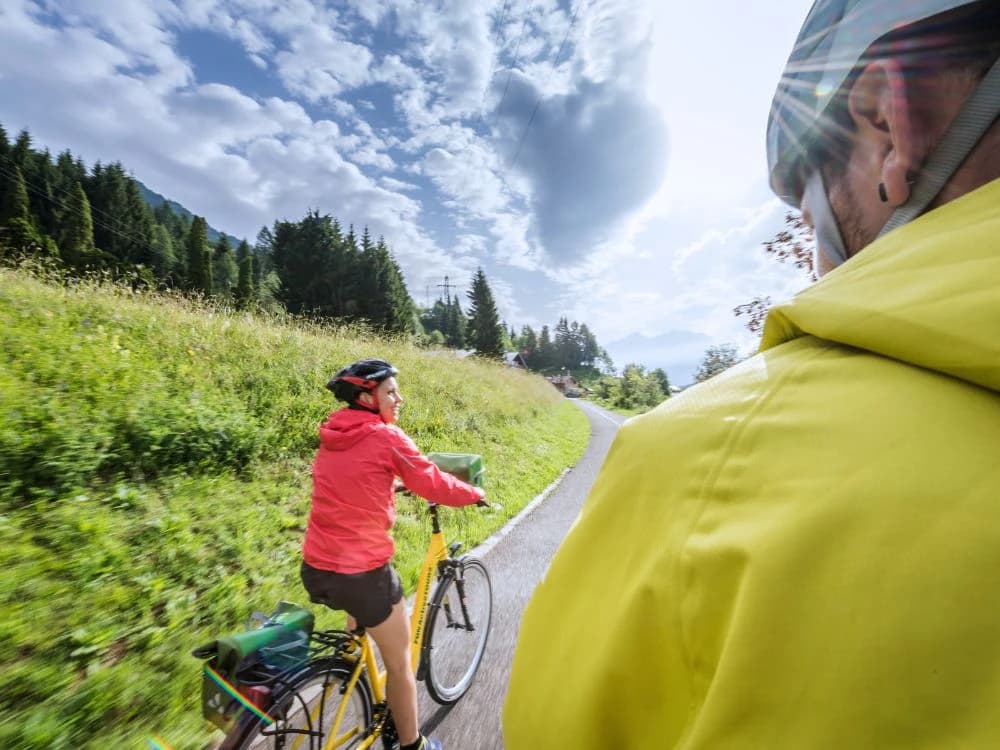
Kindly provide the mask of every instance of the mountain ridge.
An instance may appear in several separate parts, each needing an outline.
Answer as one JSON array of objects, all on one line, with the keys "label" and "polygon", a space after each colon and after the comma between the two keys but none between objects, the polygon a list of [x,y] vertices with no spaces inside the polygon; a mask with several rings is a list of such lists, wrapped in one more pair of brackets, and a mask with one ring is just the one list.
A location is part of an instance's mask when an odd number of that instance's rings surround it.
[{"label": "mountain ridge", "polygon": [[[140,180],[132,175],[132,179],[137,183],[143,198],[150,207],[154,209],[166,203],[173,212],[180,216],[185,216],[189,219],[194,218],[194,213],[182,205],[150,189]],[[242,240],[232,235],[207,225],[207,238],[210,243],[217,243],[222,236],[226,236],[231,246],[235,249]]]}]

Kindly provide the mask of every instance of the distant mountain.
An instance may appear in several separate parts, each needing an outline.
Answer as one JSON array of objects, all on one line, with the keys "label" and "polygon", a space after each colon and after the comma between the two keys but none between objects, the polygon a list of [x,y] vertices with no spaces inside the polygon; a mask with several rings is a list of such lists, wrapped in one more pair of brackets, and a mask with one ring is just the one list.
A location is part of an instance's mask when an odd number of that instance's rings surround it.
[{"label": "distant mountain", "polygon": [[[147,187],[135,177],[143,199],[154,209],[166,202],[175,214],[192,218],[193,213],[180,204],[163,196]],[[234,251],[240,243],[240,239],[207,225],[207,238],[210,243],[216,243],[224,233]]]}]

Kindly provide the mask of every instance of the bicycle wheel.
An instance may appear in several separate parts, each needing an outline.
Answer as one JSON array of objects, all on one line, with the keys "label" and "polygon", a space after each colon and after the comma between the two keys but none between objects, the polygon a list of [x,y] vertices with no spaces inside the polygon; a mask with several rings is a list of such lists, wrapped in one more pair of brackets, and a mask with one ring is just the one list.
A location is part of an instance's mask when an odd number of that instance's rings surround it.
[{"label": "bicycle wheel", "polygon": [[465,558],[455,572],[446,575],[437,588],[430,604],[426,629],[424,654],[426,670],[425,676],[428,692],[437,703],[447,705],[455,703],[469,689],[484,654],[491,622],[492,606],[491,584],[487,570],[478,559]]},{"label": "bicycle wheel", "polygon": [[361,675],[347,699],[345,711],[332,744],[329,735],[342,698],[341,687],[352,675],[354,664],[336,659],[324,659],[312,663],[291,679],[289,684],[281,690],[267,714],[274,720],[273,724],[254,716],[248,726],[237,728],[242,734],[235,744],[224,743],[223,747],[239,750],[346,750],[357,747],[362,743],[371,720],[373,710],[370,686],[366,674]]}]

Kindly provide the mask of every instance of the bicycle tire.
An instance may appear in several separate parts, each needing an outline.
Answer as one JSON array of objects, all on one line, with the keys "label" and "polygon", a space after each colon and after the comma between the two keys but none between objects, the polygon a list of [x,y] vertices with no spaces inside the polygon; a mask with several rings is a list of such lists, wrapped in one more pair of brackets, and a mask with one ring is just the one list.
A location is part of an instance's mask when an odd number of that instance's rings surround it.
[{"label": "bicycle tire", "polygon": [[[328,731],[341,700],[340,686],[350,678],[355,664],[342,659],[328,658],[312,662],[292,677],[276,696],[267,713],[274,721],[273,725],[253,715],[245,725],[236,727],[230,735],[239,737],[232,744],[224,742],[222,747],[240,750],[322,750],[328,740]],[[373,714],[373,700],[367,674],[363,672],[355,685],[338,734],[342,737],[354,732],[350,739],[336,746],[338,750],[350,750],[363,742]],[[305,735],[302,730],[317,731],[317,735]],[[317,705],[322,702],[321,711],[316,713]]]},{"label": "bicycle tire", "polygon": [[[426,687],[432,699],[442,705],[451,705],[461,698],[470,687],[484,655],[492,617],[492,588],[488,572],[482,562],[474,558],[462,558],[456,571],[447,572],[434,593],[428,612],[424,650]],[[464,592],[465,606],[460,602],[459,587]],[[466,613],[472,630],[466,629]]]}]

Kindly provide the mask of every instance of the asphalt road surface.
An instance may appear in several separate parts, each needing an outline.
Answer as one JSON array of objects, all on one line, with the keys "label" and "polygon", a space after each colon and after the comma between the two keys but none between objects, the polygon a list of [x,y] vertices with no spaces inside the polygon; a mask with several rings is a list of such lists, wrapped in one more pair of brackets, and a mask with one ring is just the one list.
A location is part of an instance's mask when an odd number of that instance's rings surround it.
[{"label": "asphalt road surface", "polygon": [[553,555],[579,511],[596,477],[618,428],[625,418],[582,400],[576,402],[589,418],[592,432],[590,443],[581,459],[549,496],[502,538],[483,553],[472,552],[483,560],[490,573],[493,590],[493,621],[483,662],[468,693],[454,706],[442,707],[432,701],[422,684],[418,684],[419,712],[423,733],[441,740],[445,750],[498,750],[503,748],[500,713],[507,690],[510,668],[522,613],[535,587],[546,570]]}]

